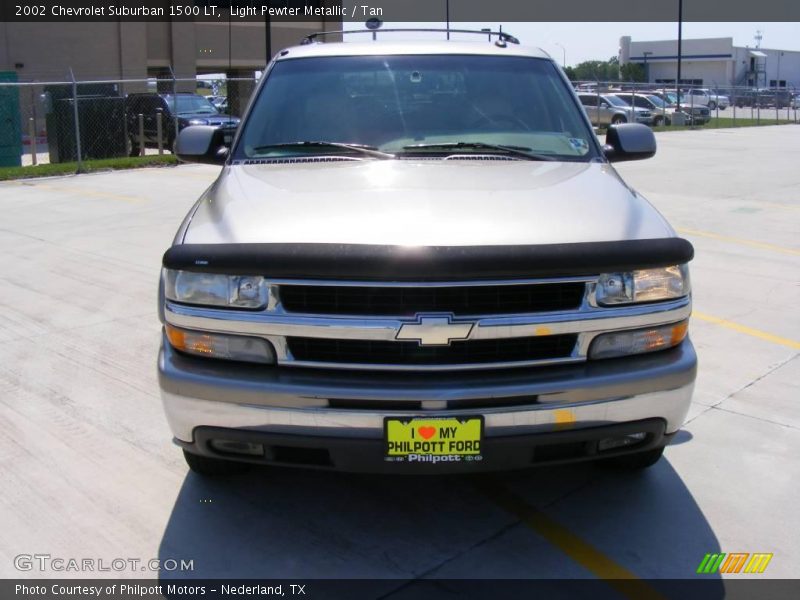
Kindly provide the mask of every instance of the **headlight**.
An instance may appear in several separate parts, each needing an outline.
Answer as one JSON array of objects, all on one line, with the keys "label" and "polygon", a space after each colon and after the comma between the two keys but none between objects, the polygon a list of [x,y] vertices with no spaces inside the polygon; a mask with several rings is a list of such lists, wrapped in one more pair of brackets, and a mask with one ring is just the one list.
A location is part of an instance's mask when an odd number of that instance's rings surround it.
[{"label": "headlight", "polygon": [[685,296],[690,293],[690,281],[687,264],[659,268],[640,270],[630,272],[602,274],[598,280],[596,288],[596,298],[598,305],[603,306],[673,299]]},{"label": "headlight", "polygon": [[275,364],[275,354],[271,344],[262,338],[212,333],[179,329],[167,324],[165,329],[169,342],[175,349],[192,355],[240,361],[270,364]]},{"label": "headlight", "polygon": [[684,321],[674,324],[650,328],[609,333],[598,335],[592,342],[588,355],[590,359],[610,358],[651,352],[671,348],[681,343],[686,336],[688,327],[688,321]]},{"label": "headlight", "polygon": [[193,118],[188,121],[189,125],[208,125],[208,120],[204,119]]},{"label": "headlight", "polygon": [[172,301],[189,304],[255,309],[263,308],[267,305],[269,292],[268,287],[263,277],[259,276],[233,276],[167,269],[165,280],[165,296]]}]

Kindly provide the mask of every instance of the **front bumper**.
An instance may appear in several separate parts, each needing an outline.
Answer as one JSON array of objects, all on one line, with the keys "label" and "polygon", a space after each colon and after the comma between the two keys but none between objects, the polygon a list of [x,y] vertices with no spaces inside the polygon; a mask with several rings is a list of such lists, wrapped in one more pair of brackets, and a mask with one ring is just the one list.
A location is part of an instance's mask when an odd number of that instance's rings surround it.
[{"label": "front bumper", "polygon": [[[550,367],[442,374],[426,373],[416,374],[345,372],[226,363],[181,355],[163,341],[158,361],[160,387],[167,418],[177,443],[188,450],[202,454],[214,454],[207,444],[210,432],[228,431],[227,440],[239,435],[256,436],[269,445],[327,449],[330,463],[315,465],[352,470],[377,470],[382,463],[383,423],[385,416],[454,416],[483,415],[485,448],[505,448],[481,468],[514,468],[531,463],[530,452],[522,451],[551,435],[587,443],[607,434],[597,429],[636,427],[638,422],[648,422],[648,439],[636,451],[662,444],[681,427],[689,408],[698,359],[688,338],[679,347],[647,355]],[[334,448],[345,447],[367,457],[366,461],[350,461],[351,452],[340,452],[336,462]],[[591,458],[591,450],[571,459]],[[436,467],[462,468],[448,463]],[[266,462],[289,463],[293,461],[270,460]]]}]

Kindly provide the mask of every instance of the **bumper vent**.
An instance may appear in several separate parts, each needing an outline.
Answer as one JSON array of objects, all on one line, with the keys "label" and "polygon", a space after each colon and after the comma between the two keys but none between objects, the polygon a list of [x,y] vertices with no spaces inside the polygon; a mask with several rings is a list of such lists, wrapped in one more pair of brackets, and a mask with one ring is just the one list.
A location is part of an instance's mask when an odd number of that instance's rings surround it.
[{"label": "bumper vent", "polygon": [[284,310],[295,313],[376,316],[412,316],[421,312],[443,312],[469,316],[529,313],[550,311],[573,310],[580,306],[584,295],[585,282],[561,282],[557,283],[442,287],[347,286],[281,285],[280,298]]}]

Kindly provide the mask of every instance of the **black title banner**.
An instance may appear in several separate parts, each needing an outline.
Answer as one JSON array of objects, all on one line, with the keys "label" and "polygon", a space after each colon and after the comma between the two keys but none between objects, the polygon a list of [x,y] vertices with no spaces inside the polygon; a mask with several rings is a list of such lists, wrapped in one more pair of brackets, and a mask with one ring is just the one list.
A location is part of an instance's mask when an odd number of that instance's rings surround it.
[{"label": "black title banner", "polygon": [[678,20],[679,5],[682,1],[682,20],[689,22],[741,22],[800,21],[800,2],[783,0],[611,0],[468,0],[35,0],[3,0],[0,19],[6,22],[65,22],[162,21],[248,21],[255,22],[274,21],[342,23],[347,29],[362,25],[368,19],[379,19],[385,22],[452,23],[479,22],[498,23],[521,22],[647,22],[670,22]]}]

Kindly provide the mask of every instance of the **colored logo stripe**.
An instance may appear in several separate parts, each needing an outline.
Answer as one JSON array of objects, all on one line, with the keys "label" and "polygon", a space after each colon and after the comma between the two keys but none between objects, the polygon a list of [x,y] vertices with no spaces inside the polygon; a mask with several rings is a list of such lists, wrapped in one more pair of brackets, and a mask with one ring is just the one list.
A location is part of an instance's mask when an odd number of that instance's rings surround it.
[{"label": "colored logo stripe", "polygon": [[737,574],[742,572],[750,574],[763,573],[766,569],[773,556],[773,553],[756,553],[752,554],[746,553],[707,553],[704,557],[697,569],[698,574],[732,573]]},{"label": "colored logo stripe", "polygon": [[744,570],[745,573],[763,573],[774,555],[771,553],[756,553],[752,555],[750,560]]}]

